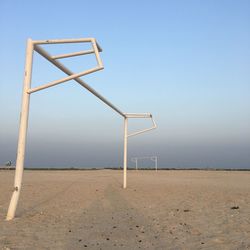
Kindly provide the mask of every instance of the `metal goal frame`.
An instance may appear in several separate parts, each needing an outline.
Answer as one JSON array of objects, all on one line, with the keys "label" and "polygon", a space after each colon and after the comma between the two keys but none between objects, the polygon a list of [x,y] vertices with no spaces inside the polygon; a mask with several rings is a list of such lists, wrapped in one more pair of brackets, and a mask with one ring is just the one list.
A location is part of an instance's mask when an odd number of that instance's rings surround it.
[{"label": "metal goal frame", "polygon": [[131,160],[133,162],[135,162],[135,167],[137,171],[138,169],[138,160],[149,159],[155,163],[155,171],[159,170],[158,169],[158,157],[156,156],[146,156],[142,157],[132,157]]},{"label": "metal goal frame", "polygon": [[[7,215],[6,220],[10,220],[14,218],[20,194],[24,165],[26,143],[29,111],[30,99],[30,95],[35,92],[66,82],[70,80],[74,80],[90,92],[107,105],[124,118],[124,132],[123,177],[123,188],[127,188],[127,145],[128,137],[137,135],[151,130],[156,128],[156,124],[151,113],[124,113],[79,77],[96,72],[105,68],[104,67],[100,55],[102,49],[95,38],[64,39],[54,40],[33,40],[29,38],[27,41],[26,56],[24,78],[21,110],[20,119],[18,143],[16,164],[14,184],[14,187]],[[34,51],[42,56],[55,66],[65,73],[67,76],[63,78],[32,88],[31,85],[33,58]],[[88,54],[94,54],[96,59],[97,66],[93,68],[78,73],[74,73],[62,64],[58,59],[79,56]],[[49,44],[67,44],[70,43],[90,43],[93,49],[58,55],[51,55],[41,46]],[[152,127],[130,134],[128,134],[128,118],[150,118],[152,121]]]}]

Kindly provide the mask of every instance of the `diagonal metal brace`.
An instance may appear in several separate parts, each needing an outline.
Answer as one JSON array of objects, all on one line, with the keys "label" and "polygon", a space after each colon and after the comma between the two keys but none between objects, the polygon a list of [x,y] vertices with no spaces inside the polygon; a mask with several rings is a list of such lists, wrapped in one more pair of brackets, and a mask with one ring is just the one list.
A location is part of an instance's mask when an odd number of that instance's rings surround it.
[{"label": "diagonal metal brace", "polygon": [[142,133],[144,133],[157,128],[157,126],[152,116],[150,117],[152,122],[153,126],[149,128],[141,130],[137,132],[132,133],[127,135],[127,137],[129,137],[141,134]]}]

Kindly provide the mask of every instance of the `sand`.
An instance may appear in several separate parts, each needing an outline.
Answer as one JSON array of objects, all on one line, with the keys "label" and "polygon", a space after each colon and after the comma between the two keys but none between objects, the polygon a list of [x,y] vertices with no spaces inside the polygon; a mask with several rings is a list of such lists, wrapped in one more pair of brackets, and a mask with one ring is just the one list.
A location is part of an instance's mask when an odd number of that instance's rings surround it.
[{"label": "sand", "polygon": [[13,184],[14,171],[2,170],[0,176],[0,249],[250,249],[250,172],[232,171],[157,171],[128,171],[128,186],[127,190],[122,190],[122,172],[117,170],[75,171],[25,171],[20,201],[15,219],[8,222],[4,220],[7,210]]}]

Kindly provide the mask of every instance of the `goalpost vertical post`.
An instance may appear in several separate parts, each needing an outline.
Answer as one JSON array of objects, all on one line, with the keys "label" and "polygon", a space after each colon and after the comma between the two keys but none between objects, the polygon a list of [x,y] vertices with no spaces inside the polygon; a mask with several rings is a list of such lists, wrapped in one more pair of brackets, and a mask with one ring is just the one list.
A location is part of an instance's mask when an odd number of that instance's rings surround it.
[{"label": "goalpost vertical post", "polygon": [[29,110],[29,106],[30,96],[27,92],[30,87],[31,83],[32,68],[33,52],[33,43],[31,39],[28,39],[27,44],[26,54],[25,71],[23,89],[22,101],[22,105],[20,117],[20,122],[19,133],[17,153],[16,166],[15,178],[14,183],[14,188],[12,196],[7,215],[6,220],[10,220],[14,218],[16,209],[20,194],[22,180],[25,154],[26,140],[28,122]]},{"label": "goalpost vertical post", "polygon": [[128,119],[126,116],[124,119],[124,156],[123,173],[123,188],[125,189],[127,185],[127,149],[128,133]]}]

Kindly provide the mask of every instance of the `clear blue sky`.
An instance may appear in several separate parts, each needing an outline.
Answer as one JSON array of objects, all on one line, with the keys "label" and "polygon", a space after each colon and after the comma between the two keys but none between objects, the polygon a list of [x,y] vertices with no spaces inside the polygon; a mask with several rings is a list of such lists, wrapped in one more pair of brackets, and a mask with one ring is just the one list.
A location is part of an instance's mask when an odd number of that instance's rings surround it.
[{"label": "clear blue sky", "polygon": [[[124,112],[152,112],[158,124],[158,129],[147,134],[129,139],[129,157],[137,156],[158,155],[160,167],[207,167],[250,168],[250,1],[112,1],[47,1],[18,1],[0,0],[0,56],[1,75],[0,83],[0,165],[9,160],[15,161],[26,43],[27,38],[38,39],[49,39],[95,37],[103,48],[102,58],[105,66],[104,70],[84,78],[89,84],[99,91]],[[26,156],[26,166],[88,166],[93,167],[122,166],[123,134],[123,119],[74,82],[68,82],[32,95]],[[64,75],[35,54],[34,61],[32,86],[36,86],[59,78]],[[77,72],[89,67],[92,62],[91,56],[85,61],[85,57],[65,59],[65,64]],[[75,51],[80,47],[47,47],[53,53]],[[140,123],[130,124],[130,130],[148,126],[148,122]]]}]

